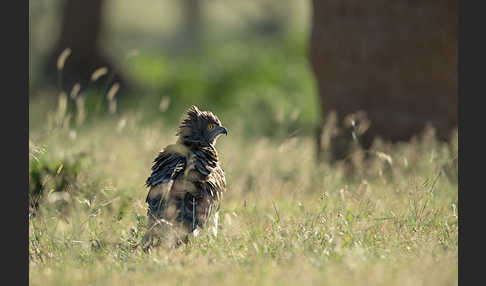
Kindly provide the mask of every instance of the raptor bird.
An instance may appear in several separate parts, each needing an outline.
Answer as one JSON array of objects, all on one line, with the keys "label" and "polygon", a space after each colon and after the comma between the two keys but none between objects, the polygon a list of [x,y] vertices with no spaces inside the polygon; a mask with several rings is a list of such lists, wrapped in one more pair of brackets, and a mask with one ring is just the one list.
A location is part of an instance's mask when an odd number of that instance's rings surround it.
[{"label": "raptor bird", "polygon": [[217,235],[217,226],[219,206],[226,188],[225,176],[218,160],[218,154],[215,148],[215,144],[218,137],[223,134],[227,135],[227,129],[223,127],[217,116],[208,111],[200,111],[195,105],[186,111],[177,132],[178,139],[176,143],[166,146],[153,161],[152,172],[145,182],[149,190],[146,200],[148,207],[147,215],[148,219],[147,230],[142,240],[142,245],[146,248],[158,245],[167,238],[175,239],[176,243],[186,242],[190,234],[197,235],[199,229],[204,227],[209,220],[214,221],[213,234]]}]

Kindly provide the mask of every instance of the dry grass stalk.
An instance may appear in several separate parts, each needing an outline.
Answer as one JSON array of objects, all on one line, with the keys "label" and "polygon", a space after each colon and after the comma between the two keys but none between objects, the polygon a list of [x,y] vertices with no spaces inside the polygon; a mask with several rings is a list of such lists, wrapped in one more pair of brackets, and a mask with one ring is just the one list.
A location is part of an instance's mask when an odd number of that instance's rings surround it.
[{"label": "dry grass stalk", "polygon": [[71,54],[71,50],[70,48],[66,48],[60,55],[58,58],[57,63],[57,67],[58,71],[62,71],[64,67],[65,63],[67,59],[70,55]]},{"label": "dry grass stalk", "polygon": [[91,77],[91,81],[94,82],[98,80],[99,78],[108,73],[108,68],[106,67],[102,67],[97,69],[92,73]]}]

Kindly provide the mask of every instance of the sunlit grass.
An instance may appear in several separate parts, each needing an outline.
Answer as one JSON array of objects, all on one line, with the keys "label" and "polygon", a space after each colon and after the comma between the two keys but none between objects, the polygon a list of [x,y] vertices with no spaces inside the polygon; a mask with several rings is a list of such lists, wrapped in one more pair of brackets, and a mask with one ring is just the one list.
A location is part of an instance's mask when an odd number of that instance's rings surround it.
[{"label": "sunlit grass", "polygon": [[[259,136],[248,137],[242,127],[243,120],[228,120],[230,135],[219,140],[217,146],[228,183],[228,190],[223,199],[219,233],[216,239],[207,231],[186,245],[176,249],[161,248],[149,254],[144,253],[137,244],[144,232],[146,208],[144,201],[147,191],[143,186],[153,158],[162,147],[175,141],[175,127],[164,121],[141,125],[141,110],[111,116],[87,126],[60,125],[39,127],[30,131],[30,160],[42,162],[62,162],[64,167],[53,166],[55,177],[70,172],[68,161],[80,160],[76,177],[69,177],[69,186],[59,190],[46,190],[37,212],[29,221],[29,243],[30,281],[32,285],[180,285],[188,284],[217,285],[237,284],[280,285],[457,285],[458,242],[457,192],[457,136],[449,143],[439,143],[429,132],[410,142],[393,146],[380,142],[376,143],[368,161],[363,160],[359,150],[347,161],[355,165],[355,172],[349,173],[345,164],[324,162],[317,167],[314,160],[313,137],[291,137],[276,139]],[[56,186],[53,176],[44,178],[45,186]]]}]

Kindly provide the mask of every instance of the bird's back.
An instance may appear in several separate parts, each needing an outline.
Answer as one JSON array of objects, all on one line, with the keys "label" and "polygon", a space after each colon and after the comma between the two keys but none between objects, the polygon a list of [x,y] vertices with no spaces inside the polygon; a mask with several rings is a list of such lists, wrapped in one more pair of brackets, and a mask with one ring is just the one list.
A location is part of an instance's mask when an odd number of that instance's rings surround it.
[{"label": "bird's back", "polygon": [[146,185],[150,188],[146,200],[148,204],[149,230],[146,234],[152,236],[157,229],[159,236],[172,232],[177,233],[181,240],[187,239],[186,235],[198,228],[203,228],[210,217],[217,212],[222,195],[226,189],[226,185],[224,173],[219,164],[216,150],[212,146],[193,148],[177,143],[166,147],[155,159],[151,175],[147,178]]}]

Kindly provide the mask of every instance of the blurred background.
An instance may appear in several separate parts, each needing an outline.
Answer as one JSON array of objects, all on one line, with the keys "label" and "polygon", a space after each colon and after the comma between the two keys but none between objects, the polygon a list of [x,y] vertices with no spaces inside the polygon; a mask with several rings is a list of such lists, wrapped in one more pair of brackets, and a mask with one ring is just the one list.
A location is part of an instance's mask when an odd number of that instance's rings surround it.
[{"label": "blurred background", "polygon": [[105,118],[135,114],[139,125],[161,122],[171,125],[177,124],[183,111],[192,104],[217,112],[227,126],[234,126],[247,136],[265,136],[275,138],[285,138],[293,136],[312,136],[319,156],[322,148],[330,152],[332,158],[339,159],[347,155],[349,143],[359,135],[361,146],[369,148],[377,136],[392,142],[410,139],[431,124],[439,139],[447,140],[457,125],[457,46],[458,0],[372,1],[265,0],[261,1],[183,0],[148,0],[141,3],[127,0],[36,0],[29,3],[30,23],[29,76],[30,92],[29,119],[30,131],[52,123],[46,122],[46,115],[60,110],[73,115],[68,120],[71,128],[80,128]]}]

